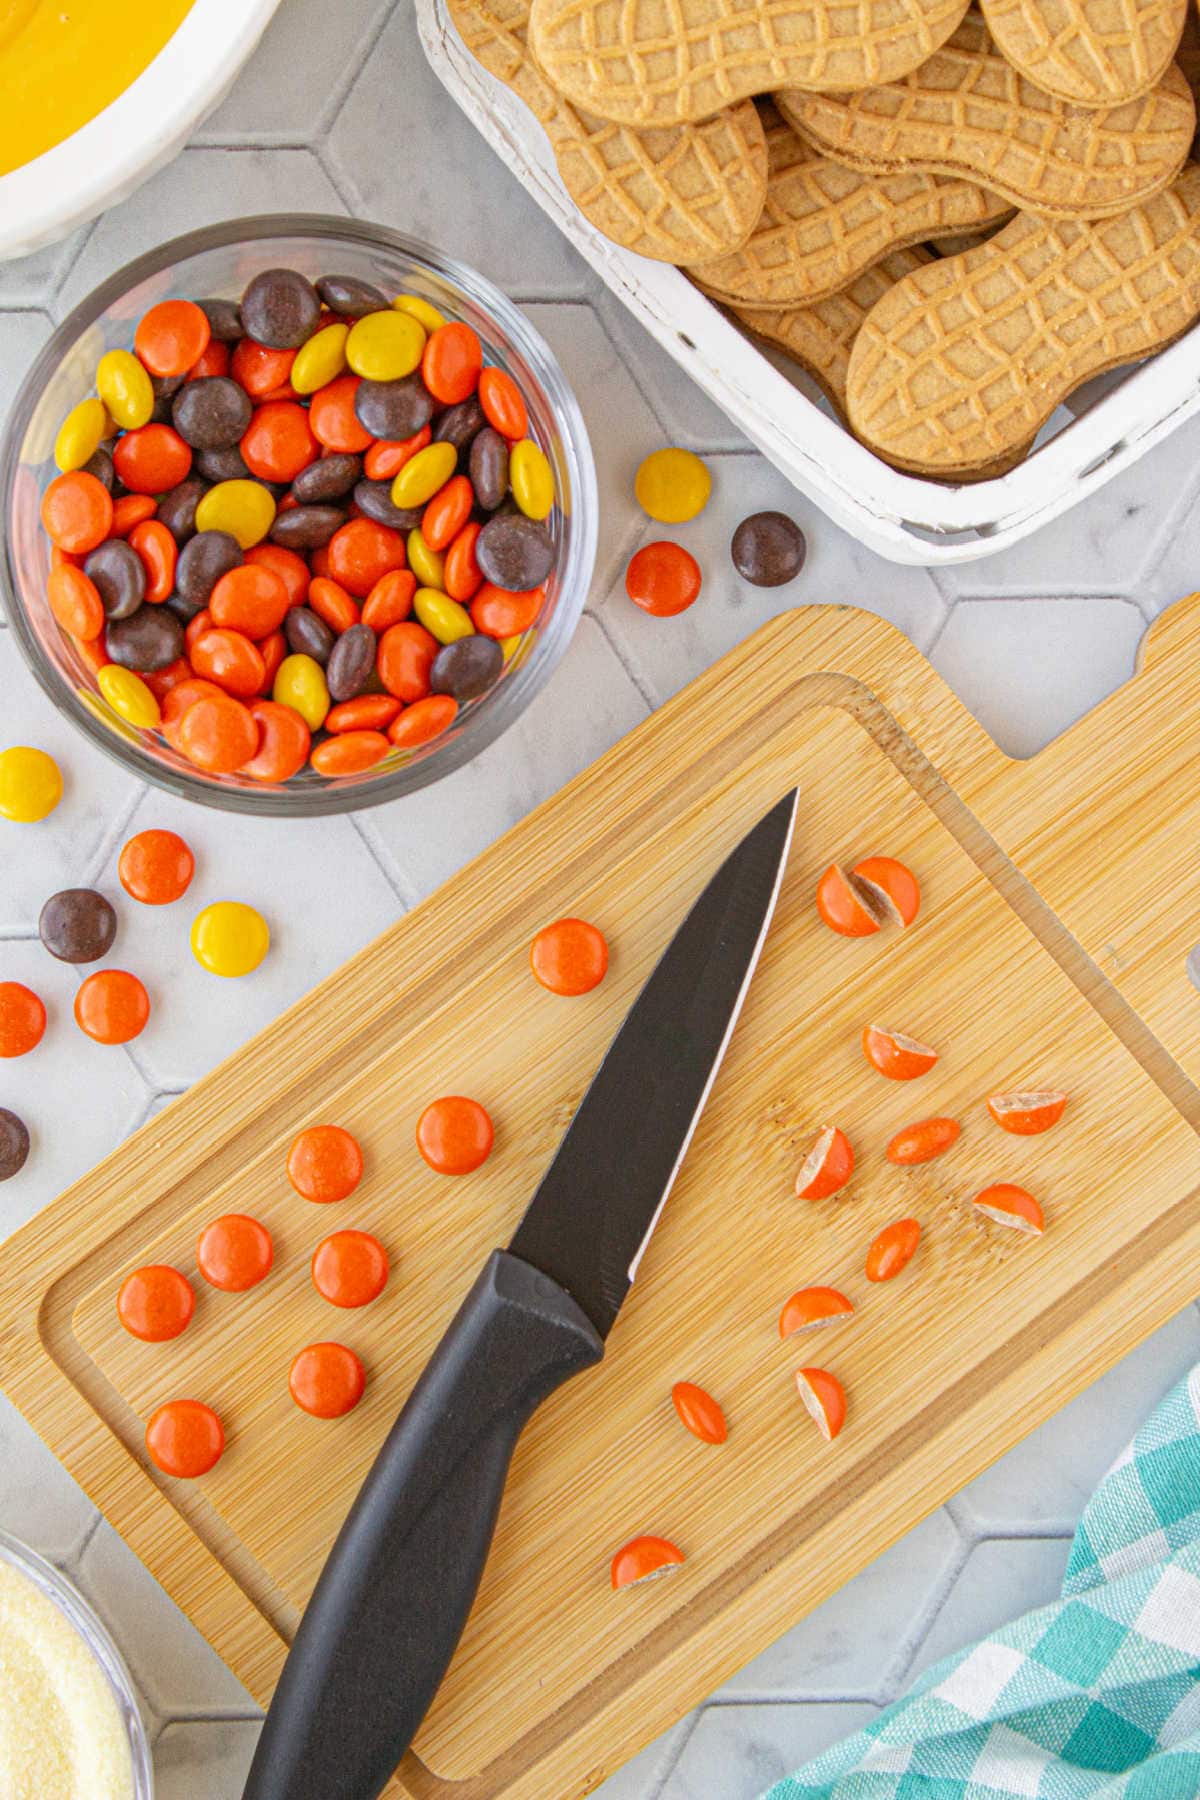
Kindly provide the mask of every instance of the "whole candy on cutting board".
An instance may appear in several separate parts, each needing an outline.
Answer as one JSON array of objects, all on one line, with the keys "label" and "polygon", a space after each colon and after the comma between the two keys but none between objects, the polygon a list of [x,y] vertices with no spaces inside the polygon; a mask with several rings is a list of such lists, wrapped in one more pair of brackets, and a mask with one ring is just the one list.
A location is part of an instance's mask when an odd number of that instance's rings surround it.
[{"label": "whole candy on cutting board", "polygon": [[[107,350],[96,371],[98,395],[77,402],[57,434],[57,474],[42,497],[41,520],[53,547],[47,602],[100,692],[99,712],[132,731],[158,734],[172,752],[211,778],[282,785],[306,770],[317,781],[340,781],[431,746],[503,679],[507,663],[539,621],[558,557],[556,470],[534,436],[528,397],[509,371],[486,363],[481,335],[419,295],[389,296],[362,278],[331,272],[314,283],[299,270],[279,266],[255,273],[239,300],[166,298],[137,321],[131,346]],[[0,761],[0,810],[12,788],[11,817],[35,817],[54,797],[10,752],[10,771]]]}]

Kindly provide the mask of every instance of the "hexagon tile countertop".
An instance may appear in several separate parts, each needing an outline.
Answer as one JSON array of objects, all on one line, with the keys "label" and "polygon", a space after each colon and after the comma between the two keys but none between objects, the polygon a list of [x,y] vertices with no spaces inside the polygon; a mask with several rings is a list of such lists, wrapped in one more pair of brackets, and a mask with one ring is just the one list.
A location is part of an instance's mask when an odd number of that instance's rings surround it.
[{"label": "hexagon tile countertop", "polygon": [[[788,487],[625,314],[461,116],[424,64],[409,0],[286,0],[236,87],[179,158],[125,203],[56,248],[0,268],[0,412],[53,321],[121,262],[167,237],[210,221],[281,208],[357,214],[427,238],[479,268],[528,307],[578,392],[597,456],[603,515],[601,555],[589,607],[562,669],[515,729],[468,769],[414,799],[358,817],[252,825],[151,794],[84,749],[39,694],[0,627],[1,742],[38,742],[62,759],[66,801],[37,831],[0,824],[0,975],[35,980],[58,1024],[69,1012],[75,975],[46,958],[34,935],[41,900],[69,882],[115,887],[114,851],[130,830],[154,823],[182,828],[198,850],[197,900],[244,897],[269,915],[277,950],[255,978],[215,984],[192,963],[175,920],[122,907],[131,960],[153,983],[156,1021],[129,1051],[107,1051],[54,1029],[35,1067],[6,1066],[0,1098],[28,1118],[36,1143],[26,1171],[0,1189],[0,1234],[28,1218],[143,1120],[777,610],[795,603],[852,602],[888,616],[926,653],[1009,754],[1030,755],[1131,674],[1145,622],[1199,582],[1200,418],[1065,518],[1001,557],[937,573],[888,565],[861,548]],[[602,1787],[605,1800],[750,1800],[789,1768],[866,1720],[931,1660],[1055,1592],[1073,1525],[1095,1480],[1160,1394],[1200,1356],[1200,1316],[1191,1308],[958,1496]],[[0,1398],[0,1521],[71,1573],[112,1628],[133,1670],[153,1736],[160,1800],[237,1800],[257,1731],[255,1706],[7,1403]],[[673,621],[644,617],[623,596],[623,566],[649,531],[631,493],[636,462],[663,442],[683,443],[710,459],[715,496],[703,515],[678,533],[704,567],[706,588],[693,610]],[[764,506],[790,510],[809,536],[809,562],[797,583],[776,594],[747,588],[732,574],[726,543],[737,519]]]}]

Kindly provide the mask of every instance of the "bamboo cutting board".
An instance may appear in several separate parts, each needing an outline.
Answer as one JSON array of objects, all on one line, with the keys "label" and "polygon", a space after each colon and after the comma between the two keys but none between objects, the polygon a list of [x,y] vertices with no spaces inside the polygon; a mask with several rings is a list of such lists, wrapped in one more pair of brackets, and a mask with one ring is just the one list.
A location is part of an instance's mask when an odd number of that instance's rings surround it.
[{"label": "bamboo cutting board", "polygon": [[[1157,623],[1138,677],[1029,764],[1008,761],[898,631],[853,609],[807,608],[770,624],[80,1181],[0,1250],[0,1379],[64,1462],[257,1697],[265,1702],[326,1549],[386,1429],[488,1251],[507,1240],[610,1038],[686,907],[740,835],[793,783],[802,791],[796,839],[774,925],[724,1066],[603,1364],[553,1396],[521,1442],[479,1600],[448,1678],[394,1786],[414,1800],[562,1800],[590,1788],[1194,1295],[1200,1256],[1200,1000],[1185,967],[1200,930],[1193,872],[1200,804],[1194,765],[1200,595]],[[249,1296],[200,1289],[194,1324],[174,1345],[135,1343],[116,1325],[114,1295],[130,1267],[165,1259],[192,1273],[198,1229],[229,1209],[257,1214],[275,1234],[276,1270]],[[817,922],[811,896],[826,863],[894,853],[920,874],[924,910],[911,931],[843,941]],[[225,1417],[230,1449],[202,1482],[173,1484],[145,1466],[140,1437],[149,1410],[176,1394],[206,1398]],[[568,911],[596,920],[614,948],[610,977],[591,997],[561,1001],[531,982],[526,947],[538,926]],[[334,1313],[310,1287],[307,1262],[321,1236],[348,1224],[378,1232],[394,1261],[388,1291],[362,1313]],[[325,1119],[344,1123],[364,1142],[369,1168],[358,1194],[336,1207],[309,1207],[288,1188],[283,1160],[297,1129]],[[472,1093],[497,1120],[497,1149],[481,1171],[457,1181],[431,1175],[414,1151],[414,1121],[430,1097]],[[297,1412],[285,1392],[292,1354],[331,1335],[359,1349],[370,1370],[366,1400],[345,1420],[321,1423]],[[791,1197],[796,1166],[827,1119],[851,1135],[860,1165],[846,1195],[814,1207]],[[982,1107],[990,1090],[1064,1085],[1073,1097],[1062,1125],[1041,1139],[1003,1135]],[[870,1020],[908,1031],[942,1050],[935,1071],[915,1084],[886,1083],[865,1065],[857,1038]],[[860,1310],[846,1327],[784,1345],[776,1333],[780,1303],[797,1287],[827,1280],[847,1290]],[[607,1566],[616,1545],[645,1530],[674,1538],[689,1558],[673,1579],[613,1596]],[[1046,1206],[1047,1236],[1033,1243],[979,1220],[969,1198],[999,1178],[1027,1184]],[[843,1378],[851,1412],[842,1436],[826,1447],[796,1400],[791,1372],[816,1360]],[[882,1158],[896,1128],[934,1112],[964,1121],[961,1142],[938,1163],[900,1172]],[[883,1223],[907,1213],[922,1219],[922,1247],[904,1278],[874,1289],[861,1276],[866,1245]],[[676,1379],[697,1380],[722,1399],[732,1428],[725,1447],[700,1445],[676,1423],[668,1392]]]}]

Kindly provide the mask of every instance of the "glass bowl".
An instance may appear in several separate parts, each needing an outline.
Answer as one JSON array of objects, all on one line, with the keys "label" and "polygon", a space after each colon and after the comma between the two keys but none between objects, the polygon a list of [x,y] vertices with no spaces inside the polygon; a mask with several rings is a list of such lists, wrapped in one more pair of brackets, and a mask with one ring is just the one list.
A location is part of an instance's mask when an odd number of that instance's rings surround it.
[{"label": "glass bowl", "polygon": [[[9,623],[29,667],[55,704],[89,740],[139,777],[191,800],[246,813],[315,817],[401,798],[465,764],[512,724],[544,684],[566,649],[586,600],[596,554],[599,504],[593,460],[581,411],[554,356],[520,311],[482,276],[421,243],[380,226],[324,216],[275,215],[230,222],[179,237],[131,263],[98,287],[60,325],[32,366],[16,398],[0,450],[0,514],[5,524],[0,583]],[[137,730],[118,718],[98,693],[94,673],[53,619],[45,597],[51,550],[39,519],[41,496],[57,472],[52,451],[59,423],[78,401],[93,393],[97,362],[108,348],[131,348],[135,321],[154,303],[168,296],[236,298],[259,270],[283,264],[314,278],[330,272],[359,276],[391,292],[413,292],[476,329],[487,361],[510,372],[526,396],[531,430],[553,467],[558,501],[547,523],[555,542],[556,561],[539,617],[512,653],[492,690],[463,706],[445,734],[418,749],[398,749],[366,772],[330,779],[307,768],[283,787],[267,787],[242,776],[208,776],[171,749],[157,732]]]},{"label": "glass bowl", "polygon": [[0,1531],[0,1560],[14,1568],[55,1606],[89,1649],[106,1678],[127,1736],[131,1763],[134,1800],[153,1800],[154,1785],[150,1749],[127,1667],[110,1634],[84,1599],[56,1568],[7,1533]]}]

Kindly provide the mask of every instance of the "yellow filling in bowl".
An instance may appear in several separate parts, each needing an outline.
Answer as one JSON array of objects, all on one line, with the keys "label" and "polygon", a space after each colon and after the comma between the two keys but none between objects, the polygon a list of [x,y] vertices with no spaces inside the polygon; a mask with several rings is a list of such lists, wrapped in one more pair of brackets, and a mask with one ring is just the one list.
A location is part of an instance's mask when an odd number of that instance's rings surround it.
[{"label": "yellow filling in bowl", "polygon": [[191,8],[193,0],[0,0],[0,176],[12,171],[66,139],[104,109],[132,84],[168,41]]}]

